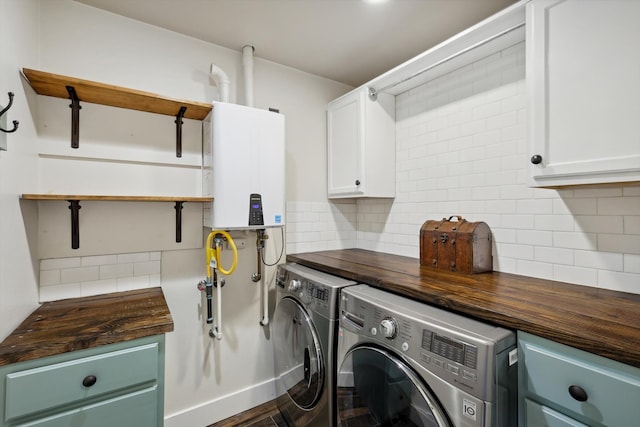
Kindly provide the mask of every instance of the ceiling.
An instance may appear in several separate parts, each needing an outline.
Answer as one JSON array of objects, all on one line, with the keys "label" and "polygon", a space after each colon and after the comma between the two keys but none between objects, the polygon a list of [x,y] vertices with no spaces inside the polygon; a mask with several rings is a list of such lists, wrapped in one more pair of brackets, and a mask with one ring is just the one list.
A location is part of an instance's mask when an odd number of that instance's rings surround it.
[{"label": "ceiling", "polygon": [[310,73],[353,86],[358,86],[381,74],[493,14],[516,2],[515,0],[390,0],[383,3],[361,0],[75,0],[82,3],[231,49],[239,51],[247,44],[255,46],[255,56]]}]

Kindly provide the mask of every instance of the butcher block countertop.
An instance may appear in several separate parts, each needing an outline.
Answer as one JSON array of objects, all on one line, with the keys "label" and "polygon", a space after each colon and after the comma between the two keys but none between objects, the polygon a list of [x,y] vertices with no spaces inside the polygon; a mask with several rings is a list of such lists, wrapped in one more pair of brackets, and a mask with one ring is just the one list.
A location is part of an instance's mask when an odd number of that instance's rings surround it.
[{"label": "butcher block countertop", "polygon": [[513,330],[521,330],[592,353],[640,368],[640,295],[618,292],[499,272],[472,274],[459,274],[421,266],[418,259],[358,249],[347,249],[287,255],[287,260],[373,286]]},{"label": "butcher block countertop", "polygon": [[161,334],[173,331],[173,320],[160,287],[146,289],[46,302],[38,308],[10,335],[0,345],[0,366],[69,352]]}]

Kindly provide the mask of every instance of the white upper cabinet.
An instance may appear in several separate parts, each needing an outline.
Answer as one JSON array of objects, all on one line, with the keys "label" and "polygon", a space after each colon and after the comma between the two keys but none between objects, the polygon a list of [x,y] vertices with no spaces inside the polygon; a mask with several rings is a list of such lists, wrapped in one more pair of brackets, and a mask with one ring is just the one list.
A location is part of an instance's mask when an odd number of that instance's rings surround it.
[{"label": "white upper cabinet", "polygon": [[530,101],[530,174],[533,187],[615,183],[640,181],[640,0],[534,0],[527,4],[527,79]]},{"label": "white upper cabinet", "polygon": [[369,98],[367,87],[361,87],[329,103],[327,111],[328,165],[328,198],[374,197],[389,198],[395,197],[395,96],[384,93],[378,94],[375,100]]}]

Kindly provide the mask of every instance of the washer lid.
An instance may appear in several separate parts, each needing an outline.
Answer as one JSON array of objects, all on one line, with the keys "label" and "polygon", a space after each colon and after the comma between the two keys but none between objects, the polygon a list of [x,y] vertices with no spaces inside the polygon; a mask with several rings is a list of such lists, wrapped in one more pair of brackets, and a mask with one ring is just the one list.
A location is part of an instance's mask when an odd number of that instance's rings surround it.
[{"label": "washer lid", "polygon": [[325,371],[320,342],[310,317],[306,311],[298,302],[291,298],[286,297],[279,301],[274,316],[274,324],[275,372],[276,376],[294,403],[303,409],[312,409],[320,399],[324,381]]},{"label": "washer lid", "polygon": [[354,425],[438,427],[452,427],[444,411],[427,387],[423,384],[414,371],[390,353],[376,347],[364,345],[353,349],[347,353],[338,373],[337,397],[338,401],[338,425],[344,427]]}]

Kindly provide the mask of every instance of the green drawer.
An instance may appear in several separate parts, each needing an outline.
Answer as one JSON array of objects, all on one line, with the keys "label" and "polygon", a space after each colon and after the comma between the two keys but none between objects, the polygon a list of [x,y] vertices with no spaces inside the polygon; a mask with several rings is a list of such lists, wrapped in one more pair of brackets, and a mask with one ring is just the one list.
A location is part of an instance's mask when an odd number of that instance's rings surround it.
[{"label": "green drawer", "polygon": [[527,426],[564,427],[587,427],[586,425],[572,419],[549,408],[538,404],[528,399],[525,399],[525,410],[526,412],[525,417]]},{"label": "green drawer", "polygon": [[[622,426],[626,427],[636,425],[640,419],[640,369],[629,366],[566,346],[524,333],[519,333],[519,363],[524,364],[524,370],[519,371],[523,374],[519,378],[521,391],[531,398],[570,416],[590,425]],[[578,386],[586,392],[587,401],[580,401],[571,396],[568,388],[573,385]]]},{"label": "green drawer", "polygon": [[79,426],[102,427],[149,427],[158,425],[157,412],[158,386],[153,387],[97,403],[59,414],[16,426],[17,427],[74,427]]},{"label": "green drawer", "polygon": [[[5,417],[6,421],[34,413],[96,397],[102,395],[146,383],[158,381],[158,343],[144,345],[31,369],[11,373],[6,376]],[[87,386],[83,385],[83,380],[90,376],[96,377],[95,385]]]}]

